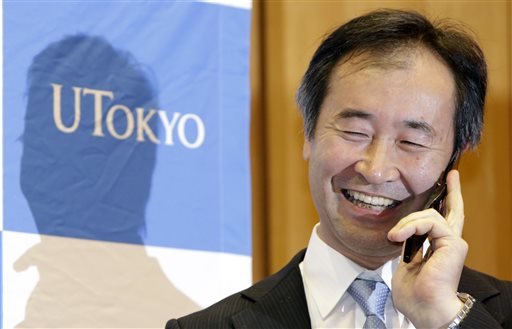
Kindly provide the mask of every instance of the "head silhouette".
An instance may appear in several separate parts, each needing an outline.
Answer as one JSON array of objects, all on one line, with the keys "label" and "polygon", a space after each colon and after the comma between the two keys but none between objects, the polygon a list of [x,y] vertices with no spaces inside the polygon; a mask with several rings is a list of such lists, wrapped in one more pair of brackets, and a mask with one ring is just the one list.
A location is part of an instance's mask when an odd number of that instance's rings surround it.
[{"label": "head silhouette", "polygon": [[[149,195],[152,174],[155,163],[156,144],[147,139],[137,141],[137,111],[146,111],[156,108],[157,104],[155,88],[148,75],[129,53],[114,49],[104,38],[76,34],[51,44],[35,57],[28,72],[28,90],[21,165],[21,188],[28,202],[38,230],[42,234],[131,243],[141,243],[141,233],[145,228],[145,208]],[[147,122],[156,135],[156,116]],[[60,105],[60,114],[54,111]]]}]

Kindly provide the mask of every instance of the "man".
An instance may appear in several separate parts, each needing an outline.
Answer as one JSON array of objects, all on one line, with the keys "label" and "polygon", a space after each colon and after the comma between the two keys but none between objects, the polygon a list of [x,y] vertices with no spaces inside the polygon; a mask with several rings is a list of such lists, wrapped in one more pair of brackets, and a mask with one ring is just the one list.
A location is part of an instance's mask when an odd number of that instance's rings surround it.
[{"label": "man", "polygon": [[[451,169],[446,178],[447,192],[443,211],[423,209],[454,156],[477,145],[481,134],[487,74],[482,51],[471,38],[453,26],[434,26],[420,14],[393,10],[379,10],[352,20],[334,31],[321,45],[313,57],[298,92],[298,102],[305,120],[304,158],[309,161],[309,177],[312,196],[321,221],[313,232],[306,252],[301,252],[280,272],[200,312],[167,323],[167,328],[456,328],[512,328],[512,283],[504,282],[463,267],[468,247],[461,237],[464,218],[458,171]],[[410,236],[428,234],[431,252],[415,254],[409,264],[400,260],[403,242]]]}]

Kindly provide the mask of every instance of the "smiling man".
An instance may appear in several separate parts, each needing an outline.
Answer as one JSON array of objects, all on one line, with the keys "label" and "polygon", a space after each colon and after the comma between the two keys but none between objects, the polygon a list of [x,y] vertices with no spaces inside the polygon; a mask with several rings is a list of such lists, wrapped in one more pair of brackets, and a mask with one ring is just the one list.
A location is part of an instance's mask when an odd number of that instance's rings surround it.
[{"label": "smiling man", "polygon": [[[300,253],[281,271],[246,290],[231,296],[205,310],[168,323],[167,328],[504,328],[512,328],[512,283],[501,281],[464,267],[468,244],[461,238],[464,214],[458,171],[450,170],[446,178],[447,192],[443,211],[424,208],[454,156],[477,145],[481,134],[487,74],[485,62],[480,48],[465,32],[454,26],[434,25],[417,13],[392,10],[379,10],[354,19],[339,28],[326,38],[314,55],[301,83],[297,99],[305,121],[304,157],[309,163],[309,178],[312,195],[320,220],[313,230],[307,251]],[[411,236],[425,234],[430,238],[430,252],[414,254],[409,264],[400,260],[403,242]]]},{"label": "smiling man", "polygon": [[427,48],[415,45],[413,49],[405,49],[400,53],[373,59],[366,54],[345,59],[333,69],[327,94],[320,108],[320,113],[312,136],[306,140],[304,147],[304,157],[309,160],[310,183],[313,199],[320,217],[320,224],[317,230],[319,237],[330,246],[357,263],[369,268],[376,268],[399,255],[400,246],[388,239],[387,234],[400,219],[421,208],[425,203],[431,188],[446,167],[453,151],[454,132],[453,121],[455,110],[455,84],[448,67],[443,63]]}]

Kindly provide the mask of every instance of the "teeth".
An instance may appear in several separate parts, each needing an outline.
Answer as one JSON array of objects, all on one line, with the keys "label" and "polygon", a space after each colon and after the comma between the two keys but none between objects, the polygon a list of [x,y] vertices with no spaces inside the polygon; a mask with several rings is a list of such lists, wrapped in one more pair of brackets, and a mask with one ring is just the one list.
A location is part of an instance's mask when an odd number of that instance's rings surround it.
[{"label": "teeth", "polygon": [[395,202],[394,200],[386,198],[374,196],[370,196],[359,192],[353,191],[348,191],[347,189],[347,194],[355,201],[359,201],[372,206],[383,207],[388,207],[392,206]]}]

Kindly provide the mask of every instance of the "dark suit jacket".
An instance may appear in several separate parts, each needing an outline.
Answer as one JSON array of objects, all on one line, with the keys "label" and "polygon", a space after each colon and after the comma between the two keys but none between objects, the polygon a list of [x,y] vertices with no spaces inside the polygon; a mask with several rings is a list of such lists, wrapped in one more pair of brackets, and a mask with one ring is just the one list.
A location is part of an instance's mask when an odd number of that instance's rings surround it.
[{"label": "dark suit jacket", "polygon": [[[299,329],[310,329],[311,325],[300,270],[298,266],[304,257],[305,251],[303,250],[292,259],[289,264],[275,274],[257,283],[248,289],[230,296],[223,300],[203,310],[181,318],[168,321],[165,329],[175,329],[242,328],[251,329],[255,328],[274,329],[282,328]],[[487,329],[494,328],[507,328],[512,329],[512,282],[501,281],[497,279],[464,267],[458,291],[466,292],[473,296],[477,301],[468,315],[461,324],[461,328]]]}]

